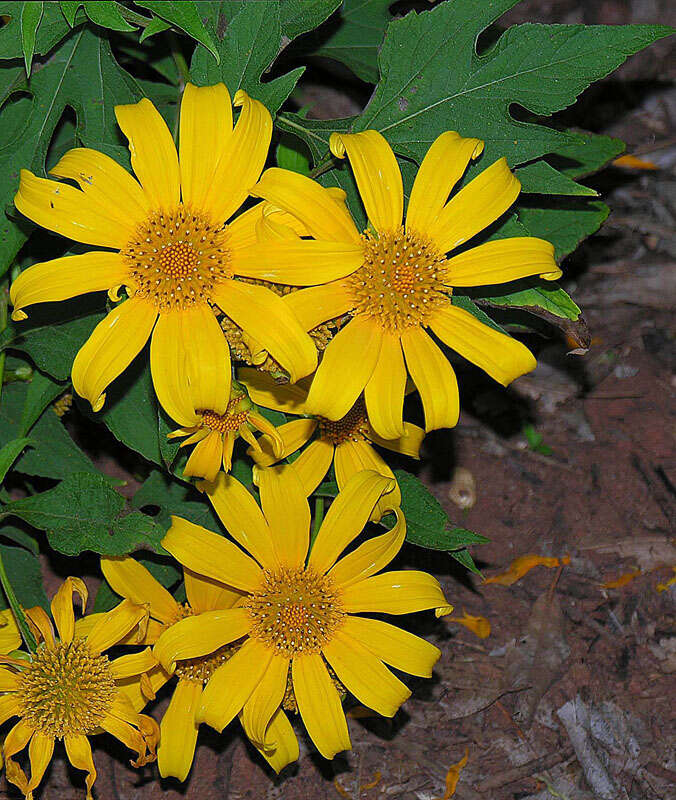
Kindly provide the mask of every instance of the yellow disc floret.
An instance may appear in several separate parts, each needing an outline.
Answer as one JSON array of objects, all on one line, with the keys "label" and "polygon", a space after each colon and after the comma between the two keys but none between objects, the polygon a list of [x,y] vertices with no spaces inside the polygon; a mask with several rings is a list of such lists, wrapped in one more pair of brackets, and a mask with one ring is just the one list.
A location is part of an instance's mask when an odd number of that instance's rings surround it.
[{"label": "yellow disc floret", "polygon": [[337,446],[348,440],[356,442],[368,440],[368,424],[365,405],[361,397],[345,416],[335,421],[319,417],[319,425],[320,437]]}]

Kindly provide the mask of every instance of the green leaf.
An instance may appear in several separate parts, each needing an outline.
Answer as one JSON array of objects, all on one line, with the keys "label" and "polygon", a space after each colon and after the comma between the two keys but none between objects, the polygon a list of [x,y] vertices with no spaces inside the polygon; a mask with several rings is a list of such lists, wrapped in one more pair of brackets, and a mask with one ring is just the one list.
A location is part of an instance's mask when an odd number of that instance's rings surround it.
[{"label": "green leaf", "polygon": [[571,178],[557,170],[545,161],[541,160],[516,169],[514,173],[521,183],[521,190],[525,193],[531,193],[576,196],[574,195],[598,196],[598,192],[590,188],[577,183]]},{"label": "green leaf", "polygon": [[261,82],[261,78],[274,62],[279,52],[297,35],[321,22],[336,6],[332,3],[306,3],[304,12],[299,14],[299,3],[293,3],[282,13],[285,4],[275,0],[268,2],[199,2],[198,7],[208,29],[217,43],[217,49],[220,55],[220,66],[204,47],[196,47],[191,64],[191,77],[197,84],[206,85],[223,81],[233,95],[240,88],[263,103],[274,114],[290,94],[305,68],[301,67],[268,81]]},{"label": "green leaf", "polygon": [[[22,38],[21,33],[23,7],[43,5],[43,12],[41,21],[36,34],[33,51],[34,56],[46,54],[62,39],[69,34],[71,29],[62,14],[58,3],[54,2],[41,3],[35,2],[0,2],[0,15],[5,21],[0,30],[0,59],[4,60],[13,59],[24,59]],[[7,67],[2,70],[7,73]],[[26,74],[21,74],[22,80]]]},{"label": "green leaf", "polygon": [[489,296],[481,298],[491,305],[523,308],[527,310],[532,307],[540,308],[558,317],[575,321],[579,318],[581,311],[569,295],[556,284],[548,283],[531,287],[499,296]]},{"label": "green leaf", "polygon": [[506,331],[489,317],[484,311],[475,304],[471,298],[465,295],[452,294],[452,305],[460,308],[470,313],[481,322],[491,328],[506,335]]},{"label": "green leaf", "polygon": [[155,518],[162,527],[169,528],[171,515],[176,515],[213,531],[218,531],[222,526],[206,497],[192,486],[155,469],[132,498],[132,506],[137,509],[157,509],[157,514]]},{"label": "green leaf", "polygon": [[143,30],[139,38],[139,42],[142,43],[152,36],[167,30],[172,26],[167,22],[158,17],[154,17],[151,21]]},{"label": "green leaf", "polygon": [[[331,30],[328,36],[322,37],[323,29],[319,31],[320,43],[309,52],[313,55],[323,56],[343,63],[358,77],[367,82],[374,83],[378,82],[378,52],[383,40],[386,27],[392,19],[389,9],[394,0],[345,0],[342,5],[339,18],[332,24],[325,26]],[[312,43],[317,37],[309,37]]]},{"label": "green leaf", "polygon": [[518,219],[525,229],[527,235],[543,238],[555,245],[555,258],[558,262],[574,250],[582,240],[596,231],[607,217],[609,213],[608,207],[601,201],[570,200],[566,207],[561,201],[556,207],[546,208],[518,208]]},{"label": "green leaf", "polygon": [[36,34],[39,25],[43,15],[43,2],[24,2],[21,14],[21,35],[25,66],[27,76],[30,77],[32,61],[35,48]]},{"label": "green leaf", "polygon": [[121,14],[119,4],[115,2],[84,2],[83,4],[87,15],[92,22],[102,27],[117,31],[124,32],[132,31],[136,29],[133,25],[129,24]]},{"label": "green leaf", "polygon": [[476,565],[471,555],[467,549],[461,549],[450,552],[450,556],[472,573],[484,577]]},{"label": "green leaf", "polygon": [[305,145],[299,139],[288,134],[282,134],[276,149],[276,153],[277,165],[282,168],[305,175],[308,175],[310,171],[310,159]]},{"label": "green leaf", "polygon": [[160,552],[164,529],[151,518],[137,511],[126,512],[124,498],[115,491],[102,475],[88,473],[74,473],[66,478],[53,489],[8,503],[2,510],[2,516],[16,515],[35,528],[46,531],[50,547],[66,555],[73,556],[87,550],[106,555],[124,555],[141,548]]},{"label": "green leaf", "polygon": [[22,435],[26,435],[48,405],[60,394],[64,391],[64,387],[37,371],[34,371],[28,386],[20,424],[20,431]]},{"label": "green leaf", "polygon": [[606,136],[586,133],[575,133],[576,141],[558,149],[557,154],[565,161],[559,168],[563,174],[575,179],[591,174],[599,170],[612,160],[624,152],[626,146],[623,141]]},{"label": "green leaf", "polygon": [[280,22],[283,36],[290,41],[303,33],[310,31],[318,26],[336,10],[340,4],[340,0],[280,0]]},{"label": "green leaf", "polygon": [[0,484],[3,481],[9,469],[24,448],[32,443],[29,438],[25,437],[13,440],[0,449]]},{"label": "green leaf", "polygon": [[438,501],[418,478],[402,470],[394,470],[401,491],[402,499],[401,507],[407,522],[406,540],[416,545],[430,549],[448,551],[456,549],[470,543],[483,543],[488,541],[485,537],[460,528],[454,527]]},{"label": "green leaf", "polygon": [[70,27],[73,27],[75,23],[75,17],[78,9],[85,4],[82,2],[76,2],[69,0],[60,0],[59,5],[64,16]]},{"label": "green leaf", "polygon": [[[24,608],[30,608],[36,606],[40,606],[45,609],[49,609],[49,602],[44,589],[40,565],[37,555],[28,551],[23,548],[4,545],[0,545],[0,554],[6,570],[11,579],[12,588],[19,603]],[[0,608],[7,608],[4,598],[0,594]]]},{"label": "green leaf", "polygon": [[[182,0],[178,2],[170,2],[166,0],[135,0],[137,6],[149,9],[155,14],[186,33],[207,49],[211,53],[218,63],[220,59],[220,55],[213,37],[205,27],[195,4],[192,0]],[[207,5],[218,5],[214,1]],[[205,5],[200,2],[200,6]]]}]

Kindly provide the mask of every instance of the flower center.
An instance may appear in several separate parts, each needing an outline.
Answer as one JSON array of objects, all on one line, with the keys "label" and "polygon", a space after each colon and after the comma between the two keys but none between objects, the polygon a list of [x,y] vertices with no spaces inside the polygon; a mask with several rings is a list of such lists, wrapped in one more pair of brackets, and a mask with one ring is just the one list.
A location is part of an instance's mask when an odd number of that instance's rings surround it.
[{"label": "flower center", "polygon": [[319,427],[320,437],[334,445],[338,445],[348,440],[357,442],[368,439],[368,429],[366,411],[364,401],[360,398],[344,417],[335,421],[319,417]]},{"label": "flower center", "polygon": [[429,240],[401,228],[394,232],[383,234],[377,237],[368,232],[362,237],[365,243],[364,264],[347,279],[354,298],[353,314],[363,314],[375,319],[387,330],[398,333],[411,326],[426,323],[428,318],[444,299],[446,275],[446,260],[444,254],[438,251]]},{"label": "flower center", "polygon": [[179,679],[203,682],[208,681],[215,671],[227,661],[240,646],[228,644],[220,648],[210,655],[191,659],[180,660],[176,663],[175,674]]},{"label": "flower center", "polygon": [[330,578],[317,575],[310,569],[296,568],[292,569],[282,569],[275,573],[265,572],[262,587],[248,598],[246,605],[255,623],[250,635],[273,648],[277,654],[290,657],[297,653],[318,653],[341,623],[344,615],[338,594]]},{"label": "flower center", "polygon": [[19,686],[17,693],[21,708],[20,715],[35,729],[48,736],[59,738],[74,734],[90,734],[98,727],[109,710],[117,690],[107,656],[92,654],[84,640],[77,639],[66,645],[59,642],[49,647],[44,645],[38,649],[19,677]]},{"label": "flower center", "polygon": [[211,410],[202,410],[198,412],[201,416],[202,427],[206,427],[213,431],[224,434],[229,431],[238,432],[241,426],[247,423],[248,419],[248,411],[234,411],[240,404],[244,396],[240,395],[229,401],[225,414],[221,415]]},{"label": "flower center", "polygon": [[147,299],[161,312],[184,309],[209,301],[214,287],[222,279],[231,277],[230,254],[226,245],[227,235],[225,226],[215,226],[207,219],[181,205],[171,213],[154,212],[137,230],[135,236],[121,253],[129,269],[129,284],[135,291],[136,296]]}]

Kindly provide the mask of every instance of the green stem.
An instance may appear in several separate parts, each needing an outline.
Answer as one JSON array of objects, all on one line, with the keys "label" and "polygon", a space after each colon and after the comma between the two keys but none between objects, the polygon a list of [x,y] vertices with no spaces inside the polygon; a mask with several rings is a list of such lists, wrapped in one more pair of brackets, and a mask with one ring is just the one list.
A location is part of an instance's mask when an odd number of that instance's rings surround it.
[{"label": "green stem", "polygon": [[313,519],[313,527],[311,532],[310,549],[311,549],[318,534],[324,518],[324,510],[325,502],[323,497],[315,497],[315,505]]},{"label": "green stem", "polygon": [[[0,284],[0,334],[6,329],[8,322],[8,285],[6,280],[3,280]],[[0,353],[0,376],[4,375],[6,355],[3,349]],[[2,382],[0,379],[0,398],[1,400],[2,386]]]},{"label": "green stem", "polygon": [[309,177],[315,178],[324,173],[332,169],[335,165],[333,158],[329,156],[324,159],[309,173]]},{"label": "green stem", "polygon": [[171,51],[172,57],[176,65],[180,78],[179,86],[181,93],[185,86],[190,80],[190,71],[186,60],[180,48],[180,44],[178,38],[175,33],[170,33],[169,35],[171,46]]},{"label": "green stem", "polygon": [[4,591],[22,637],[26,645],[31,652],[35,651],[37,647],[37,643],[29,627],[25,617],[24,611],[15,594],[8,577],[5,568],[1,553],[0,554],[0,583]]}]

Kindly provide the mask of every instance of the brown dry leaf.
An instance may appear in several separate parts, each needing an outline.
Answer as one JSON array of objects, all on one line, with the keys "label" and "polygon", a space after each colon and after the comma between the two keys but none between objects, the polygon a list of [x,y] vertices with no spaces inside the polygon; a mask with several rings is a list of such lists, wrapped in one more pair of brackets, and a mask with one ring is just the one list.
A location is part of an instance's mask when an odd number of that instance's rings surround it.
[{"label": "brown dry leaf", "polygon": [[562,565],[570,563],[570,559],[567,555],[560,559],[551,557],[545,557],[534,554],[527,554],[517,558],[512,562],[507,570],[484,580],[484,584],[496,584],[504,586],[509,586],[514,584],[532,569],[537,566],[545,566],[551,568],[558,567]]},{"label": "brown dry leaf", "polygon": [[449,661],[443,660],[438,663],[436,670],[440,673],[440,677],[445,688],[439,704],[450,719],[458,719],[470,716],[490,706],[507,691],[502,685],[502,671],[486,657],[462,659],[458,658]]},{"label": "brown dry leaf", "polygon": [[504,692],[524,690],[518,697],[516,715],[522,727],[530,727],[539,702],[551,686],[563,675],[570,650],[565,637],[565,619],[557,598],[546,593],[538,598],[533,607],[524,634],[512,643],[507,649],[503,687]]},{"label": "brown dry leaf", "polygon": [[634,562],[641,571],[648,572],[658,567],[669,566],[676,563],[676,548],[668,538],[660,535],[649,535],[645,536],[628,538],[605,544],[598,544],[579,548],[585,551],[594,551],[600,554],[616,554]]}]

